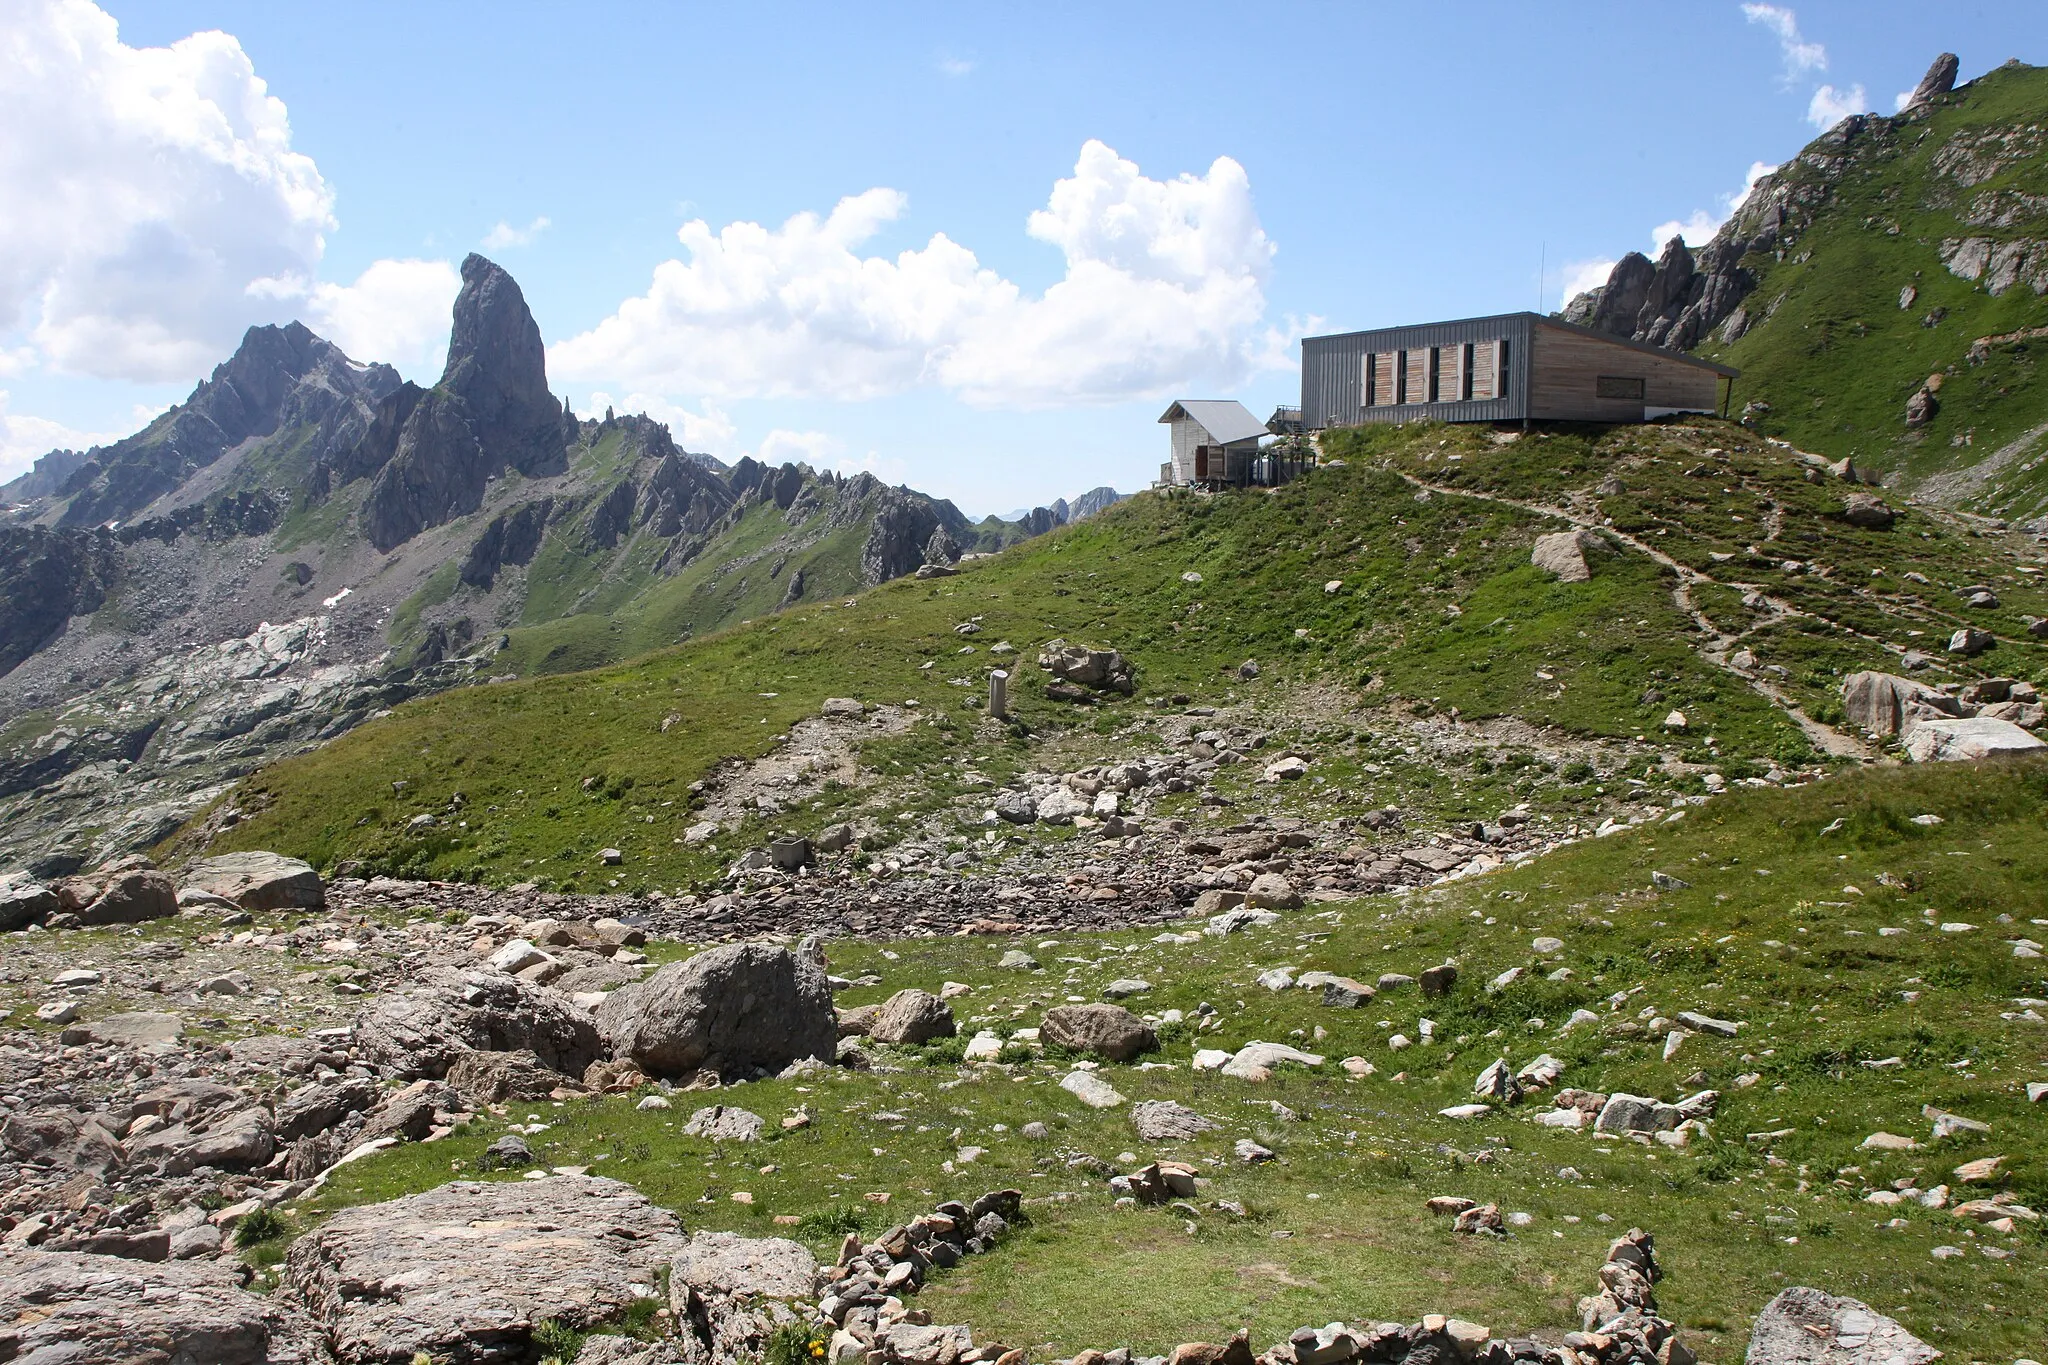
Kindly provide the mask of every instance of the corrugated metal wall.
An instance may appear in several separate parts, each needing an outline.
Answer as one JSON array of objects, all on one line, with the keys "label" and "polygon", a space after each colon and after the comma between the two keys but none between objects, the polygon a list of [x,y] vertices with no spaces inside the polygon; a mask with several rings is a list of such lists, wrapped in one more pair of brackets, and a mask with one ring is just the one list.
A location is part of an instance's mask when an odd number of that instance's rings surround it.
[{"label": "corrugated metal wall", "polygon": [[[1419,420],[1478,421],[1520,419],[1524,414],[1528,380],[1529,335],[1532,315],[1525,313],[1308,338],[1303,339],[1302,412],[1304,425],[1310,429]],[[1419,404],[1365,408],[1364,358],[1373,351],[1419,350],[1502,338],[1507,342],[1506,395],[1493,400]]]}]

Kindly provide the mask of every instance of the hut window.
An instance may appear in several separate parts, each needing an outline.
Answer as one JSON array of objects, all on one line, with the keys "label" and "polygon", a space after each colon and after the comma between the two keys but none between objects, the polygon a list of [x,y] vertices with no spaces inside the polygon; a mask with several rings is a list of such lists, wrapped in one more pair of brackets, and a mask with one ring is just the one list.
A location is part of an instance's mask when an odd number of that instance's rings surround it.
[{"label": "hut window", "polygon": [[1404,384],[1401,401],[1407,404],[1425,404],[1429,398],[1430,368],[1431,349],[1425,347],[1404,352]]},{"label": "hut window", "polygon": [[1437,348],[1437,371],[1436,402],[1447,403],[1463,401],[1467,368],[1466,347],[1462,344]]},{"label": "hut window", "polygon": [[1642,377],[1597,376],[1596,381],[1596,394],[1598,398],[1641,402],[1645,396],[1645,381]]},{"label": "hut window", "polygon": [[1370,353],[1366,358],[1366,365],[1368,389],[1367,406],[1390,406],[1398,403],[1397,386],[1397,352]]}]

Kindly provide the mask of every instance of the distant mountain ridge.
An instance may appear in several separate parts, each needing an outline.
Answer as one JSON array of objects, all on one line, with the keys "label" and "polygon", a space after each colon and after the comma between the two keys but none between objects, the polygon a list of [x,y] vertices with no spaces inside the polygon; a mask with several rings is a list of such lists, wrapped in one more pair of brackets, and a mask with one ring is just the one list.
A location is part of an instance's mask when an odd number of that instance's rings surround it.
[{"label": "distant mountain ridge", "polygon": [[299,323],[259,327],[189,397],[131,437],[85,452],[54,451],[1,490],[0,627],[0,797],[19,828],[48,844],[102,854],[153,832],[128,817],[139,801],[173,824],[187,805],[262,762],[328,738],[396,700],[477,678],[594,666],[827,594],[840,594],[1042,533],[1067,519],[1040,508],[1024,521],[969,521],[950,503],[876,480],[742,458],[731,465],[679,449],[666,426],[640,415],[579,418],[548,390],[543,340],[516,280],[475,254],[464,261],[445,368],[432,388],[405,381],[388,365],[359,363]]},{"label": "distant mountain ridge", "polygon": [[2036,374],[2048,311],[2048,70],[2013,61],[1959,86],[1957,57],[1943,53],[1897,115],[1851,115],[1764,178],[1709,243],[1695,250],[1674,238],[1655,263],[1635,252],[1621,258],[1604,285],[1570,300],[1563,318],[1640,341],[1695,352],[1741,368],[1733,400],[1748,426],[1855,465],[1923,498],[2019,521],[2048,517],[2048,388]]}]

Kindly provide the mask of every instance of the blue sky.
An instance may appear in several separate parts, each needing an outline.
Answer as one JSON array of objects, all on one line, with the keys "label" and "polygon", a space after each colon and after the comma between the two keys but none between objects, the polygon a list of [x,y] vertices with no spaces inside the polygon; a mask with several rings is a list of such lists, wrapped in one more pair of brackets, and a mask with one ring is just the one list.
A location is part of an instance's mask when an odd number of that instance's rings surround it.
[{"label": "blue sky", "polygon": [[1965,80],[2011,57],[2048,62],[2048,7],[2035,3],[1101,6],[288,5],[0,0],[0,247],[0,475],[57,443],[124,432],[189,389],[252,322],[301,316],[356,354],[432,380],[456,263],[481,248],[518,276],[549,342],[551,382],[583,412],[602,401],[655,412],[692,448],[874,470],[984,513],[1155,477],[1165,436],[1153,421],[1172,396],[1238,396],[1262,414],[1299,387],[1289,345],[1299,334],[1558,304],[1566,284],[1677,223],[1702,241],[1757,166],[1785,160],[1843,110],[1890,110],[1940,50],[1959,52]]}]

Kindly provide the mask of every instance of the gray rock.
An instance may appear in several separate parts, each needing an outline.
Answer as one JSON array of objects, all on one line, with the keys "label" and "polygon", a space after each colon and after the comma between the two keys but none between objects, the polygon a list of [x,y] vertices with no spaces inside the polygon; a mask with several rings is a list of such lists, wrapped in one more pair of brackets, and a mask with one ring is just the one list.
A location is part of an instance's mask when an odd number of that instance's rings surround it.
[{"label": "gray rock", "polygon": [[687,1135],[701,1137],[714,1141],[753,1142],[758,1140],[766,1124],[761,1116],[734,1106],[717,1105],[700,1109],[694,1112],[682,1131]]},{"label": "gray rock", "polygon": [[1959,62],[1956,54],[1944,52],[1939,54],[1908,98],[1901,112],[1909,112],[1948,93],[1953,89],[1959,68]]},{"label": "gray rock", "polygon": [[1157,1049],[1158,1043],[1154,1030],[1129,1010],[1110,1004],[1060,1005],[1047,1011],[1041,1023],[1041,1041],[1120,1062]]},{"label": "gray rock", "polygon": [[1376,995],[1375,988],[1347,977],[1333,977],[1322,982],[1321,1003],[1325,1007],[1358,1009],[1370,1002]]},{"label": "gray rock", "polygon": [[1989,632],[1972,627],[1965,627],[1954,632],[1946,647],[1948,652],[1971,657],[1994,648],[1996,644],[1996,637]]},{"label": "gray rock", "polygon": [[1073,1095],[1091,1108],[1113,1108],[1125,1102],[1125,1097],[1093,1071],[1075,1070],[1060,1080],[1060,1088]]},{"label": "gray rock", "polygon": [[311,865],[300,860],[266,852],[226,853],[201,860],[183,870],[183,885],[216,895],[251,911],[291,908],[321,908],[326,904],[322,880]]},{"label": "gray rock", "polygon": [[952,1007],[926,991],[912,988],[899,991],[891,996],[869,1020],[867,1034],[877,1042],[900,1045],[918,1045],[939,1037],[951,1037],[957,1035],[957,1026]]},{"label": "gray rock", "polygon": [[533,1164],[535,1157],[528,1144],[522,1136],[517,1134],[505,1134],[496,1139],[485,1148],[486,1169],[496,1168],[507,1169],[524,1167]]},{"label": "gray rock", "polygon": [[1005,970],[1034,971],[1042,969],[1039,962],[1028,953],[1017,949],[1012,949],[1004,953],[998,963],[998,967]]},{"label": "gray rock", "polygon": [[276,1136],[281,1142],[290,1143],[329,1129],[348,1115],[364,1111],[378,1102],[380,1090],[375,1081],[365,1077],[344,1077],[332,1083],[301,1086],[288,1094],[276,1108]]},{"label": "gray rock", "polygon": [[1190,1140],[1220,1125],[1187,1107],[1171,1101],[1143,1101],[1133,1107],[1131,1117],[1138,1136],[1147,1142],[1165,1142]]},{"label": "gray rock", "polygon": [[1915,762],[1970,761],[2003,754],[2027,752],[2047,747],[2042,740],[2009,721],[1986,716],[1968,718],[1918,721],[1908,730],[1903,741],[1908,758]]},{"label": "gray rock", "polygon": [[532,1324],[550,1319],[582,1331],[617,1319],[685,1245],[677,1219],[622,1182],[587,1176],[555,1176],[539,1180],[484,1183],[459,1181],[404,1199],[346,1209],[293,1244],[285,1260],[282,1297],[303,1307],[326,1333],[342,1362],[405,1362],[420,1352],[477,1365],[530,1360]]},{"label": "gray rock", "polygon": [[1102,993],[1107,1000],[1119,1000],[1146,993],[1153,989],[1151,983],[1140,979],[1130,978],[1120,978],[1110,982],[1103,987]]},{"label": "gray rock", "polygon": [[1038,817],[1038,804],[1028,792],[1006,791],[996,797],[992,806],[999,818],[1011,824],[1024,825],[1033,823]]},{"label": "gray rock", "polygon": [[158,1012],[132,1012],[109,1015],[65,1031],[64,1040],[71,1043],[74,1032],[80,1036],[74,1041],[96,1043],[156,1051],[172,1048],[183,1037],[183,1023],[176,1015]]},{"label": "gray rock", "polygon": [[232,1267],[211,1261],[175,1260],[154,1264],[102,1255],[8,1247],[0,1250],[0,1358],[26,1365],[315,1365],[327,1358],[310,1323],[288,1303],[242,1290]]},{"label": "gray rock", "polygon": [[60,903],[56,892],[43,883],[18,873],[0,879],[0,932],[17,930],[39,922],[59,909]]},{"label": "gray rock", "polygon": [[819,1296],[819,1266],[810,1252],[798,1243],[781,1239],[750,1239],[723,1232],[698,1232],[676,1252],[671,1263],[670,1306],[678,1323],[685,1326],[707,1362],[737,1362],[761,1359],[767,1341],[776,1329],[797,1319],[799,1305]]},{"label": "gray rock", "polygon": [[1866,733],[1883,736],[1898,734],[1905,725],[1908,707],[1917,702],[1954,706],[1952,700],[1915,681],[1895,675],[1874,671],[1860,671],[1846,676],[1841,686],[1843,708],[1848,721]]},{"label": "gray rock", "polygon": [[1266,872],[1255,877],[1246,893],[1246,903],[1251,909],[1273,911],[1296,908],[1302,904],[1301,896],[1288,879],[1279,873]]},{"label": "gray rock", "polygon": [[1791,1287],[1780,1292],[1759,1314],[1752,1327],[1745,1365],[1927,1365],[1942,1354],[1907,1331],[1901,1324],[1853,1298],[1837,1297],[1809,1287]]},{"label": "gray rock", "polygon": [[906,1322],[897,1322],[882,1329],[877,1335],[877,1345],[890,1365],[957,1365],[974,1347],[968,1327],[955,1325],[917,1325]]},{"label": "gray rock", "polygon": [[1676,1107],[1650,1098],[1617,1092],[1608,1097],[1595,1122],[1595,1130],[1600,1132],[1627,1133],[1668,1131],[1677,1127],[1684,1117]]},{"label": "gray rock", "polygon": [[437,1080],[424,1079],[413,1082],[391,1093],[372,1111],[358,1135],[360,1142],[389,1137],[404,1141],[422,1141],[434,1130],[436,1114],[456,1111],[460,1102],[449,1087]]},{"label": "gray rock", "polygon": [[662,968],[648,979],[614,992],[599,1009],[598,1022],[617,1057],[632,1061],[653,1077],[682,1077],[704,1070],[719,1072],[778,1071],[797,1059],[833,1057],[838,1033],[827,976],[816,960],[763,944],[737,944],[716,948]]},{"label": "gray rock", "polygon": [[1708,1016],[1695,1011],[1685,1011],[1677,1015],[1677,1022],[1689,1029],[1726,1038],[1734,1038],[1741,1028],[1739,1023]]},{"label": "gray rock", "polygon": [[1561,582],[1582,582],[1591,579],[1590,568],[1584,556],[1586,549],[1597,547],[1604,548],[1604,542],[1590,532],[1575,529],[1538,536],[1532,548],[1531,562],[1535,567],[1549,573]]},{"label": "gray rock", "polygon": [[536,1101],[549,1099],[567,1078],[560,1072],[547,1066],[530,1050],[507,1051],[481,1051],[462,1053],[450,1066],[446,1074],[447,1085],[470,1109],[511,1100]]},{"label": "gray rock", "polygon": [[[97,875],[98,895],[77,911],[81,923],[87,925],[128,924],[169,917],[178,913],[175,886],[165,874],[148,865],[146,859],[125,859]],[[142,866],[126,865],[138,861]]]},{"label": "gray rock", "polygon": [[357,1020],[357,1041],[370,1056],[399,1076],[440,1078],[467,1051],[527,1051],[562,1073],[578,1077],[603,1054],[603,1042],[592,1019],[557,993],[525,981],[493,972],[464,972],[443,968],[423,971],[415,985],[380,996]]},{"label": "gray rock", "polygon": [[1889,530],[1896,520],[1898,514],[1874,493],[1855,492],[1846,495],[1840,517],[1847,523],[1864,529]]}]

